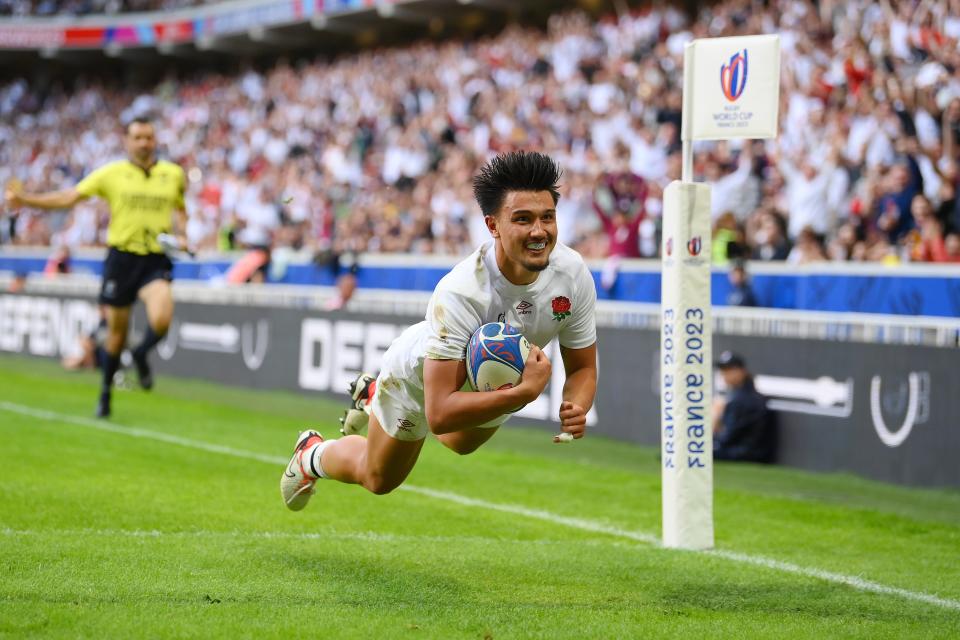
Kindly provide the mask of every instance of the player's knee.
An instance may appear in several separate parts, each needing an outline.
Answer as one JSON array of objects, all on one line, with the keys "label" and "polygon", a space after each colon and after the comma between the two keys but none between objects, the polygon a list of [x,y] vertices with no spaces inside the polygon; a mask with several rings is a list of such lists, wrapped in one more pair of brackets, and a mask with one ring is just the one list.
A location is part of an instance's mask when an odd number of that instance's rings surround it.
[{"label": "player's knee", "polygon": [[362,484],[367,490],[376,495],[385,495],[391,492],[399,486],[402,481],[396,481],[388,478],[378,473],[368,474],[364,479]]},{"label": "player's knee", "polygon": [[468,455],[479,449],[482,443],[478,442],[468,442],[456,441],[450,442],[444,441],[443,444],[452,451],[460,455]]},{"label": "player's knee", "polygon": [[119,355],[122,351],[124,347],[126,338],[125,334],[111,332],[106,337],[104,341],[104,347],[107,352],[114,355]]},{"label": "player's knee", "polygon": [[167,334],[171,322],[171,318],[159,319],[152,327],[151,327],[156,335],[163,337]]},{"label": "player's knee", "polygon": [[153,330],[156,334],[161,336],[166,334],[172,321],[172,312],[162,311],[155,314],[150,323]]}]

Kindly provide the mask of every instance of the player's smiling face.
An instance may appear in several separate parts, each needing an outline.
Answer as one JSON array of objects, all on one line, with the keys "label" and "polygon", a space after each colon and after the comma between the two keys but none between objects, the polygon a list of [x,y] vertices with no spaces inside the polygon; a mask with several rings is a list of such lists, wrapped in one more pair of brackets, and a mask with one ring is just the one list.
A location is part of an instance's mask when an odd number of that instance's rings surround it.
[{"label": "player's smiling face", "polygon": [[497,245],[497,262],[503,274],[514,284],[528,284],[536,280],[537,274],[548,267],[550,255],[556,243],[557,233],[555,204],[549,191],[508,191],[496,216],[486,216],[486,224]]}]

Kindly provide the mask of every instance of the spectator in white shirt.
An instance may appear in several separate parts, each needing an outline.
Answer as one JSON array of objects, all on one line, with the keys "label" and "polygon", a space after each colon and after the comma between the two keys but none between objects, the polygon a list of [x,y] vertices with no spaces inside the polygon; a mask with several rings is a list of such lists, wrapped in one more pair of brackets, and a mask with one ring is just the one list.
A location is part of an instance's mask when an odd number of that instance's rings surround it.
[{"label": "spectator in white shirt", "polygon": [[837,162],[838,148],[835,144],[822,167],[815,167],[809,159],[801,158],[796,164],[791,160],[784,157],[778,158],[778,168],[785,178],[788,207],[788,234],[791,239],[797,239],[802,230],[809,227],[818,235],[823,236],[830,230],[828,199],[830,181]]}]

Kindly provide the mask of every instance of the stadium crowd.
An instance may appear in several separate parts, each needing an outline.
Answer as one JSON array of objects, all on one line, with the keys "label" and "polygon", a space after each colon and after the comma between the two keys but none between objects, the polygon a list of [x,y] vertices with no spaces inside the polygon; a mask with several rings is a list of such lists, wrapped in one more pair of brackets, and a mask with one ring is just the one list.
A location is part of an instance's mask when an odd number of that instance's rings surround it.
[{"label": "stadium crowd", "polygon": [[80,16],[96,14],[110,14],[153,11],[168,11],[202,4],[204,0],[0,0],[0,16],[20,18],[59,16]]},{"label": "stadium crowd", "polygon": [[[711,183],[715,262],[739,258],[800,264],[821,261],[960,262],[960,170],[960,0],[907,2],[774,0],[766,4],[729,0],[701,10],[693,21],[672,7],[657,7],[592,22],[579,12],[552,16],[545,32],[512,26],[496,36],[474,42],[449,41],[352,54],[331,62],[279,62],[263,73],[251,68],[234,76],[205,71],[189,78],[170,77],[145,96],[87,78],[69,90],[33,86],[22,80],[0,87],[0,182],[15,177],[37,190],[69,185],[122,150],[118,116],[154,114],[165,155],[186,167],[189,179],[190,240],[200,249],[262,247],[345,251],[465,254],[487,235],[471,193],[471,175],[492,152],[531,147],[553,155],[565,170],[559,216],[561,239],[589,257],[657,257],[663,189],[680,175],[680,124],[683,45],[692,38],[778,32],[782,39],[781,136],[771,141],[696,144],[696,179]],[[6,211],[0,242],[81,246],[102,242],[106,209],[89,201],[61,219],[30,211]]]}]

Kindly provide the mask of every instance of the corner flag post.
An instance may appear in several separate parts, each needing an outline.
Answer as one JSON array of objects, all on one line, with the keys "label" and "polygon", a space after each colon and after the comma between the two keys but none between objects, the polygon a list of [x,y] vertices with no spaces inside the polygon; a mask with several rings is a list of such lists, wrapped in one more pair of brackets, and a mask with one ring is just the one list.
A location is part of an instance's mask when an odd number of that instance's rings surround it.
[{"label": "corner flag post", "polygon": [[667,548],[706,549],[714,546],[713,514],[712,371],[711,256],[710,186],[693,182],[692,142],[696,140],[710,140],[776,137],[779,100],[779,35],[765,35],[695,40],[685,46],[682,130],[682,180],[672,182],[664,192],[660,374],[663,543]]}]

